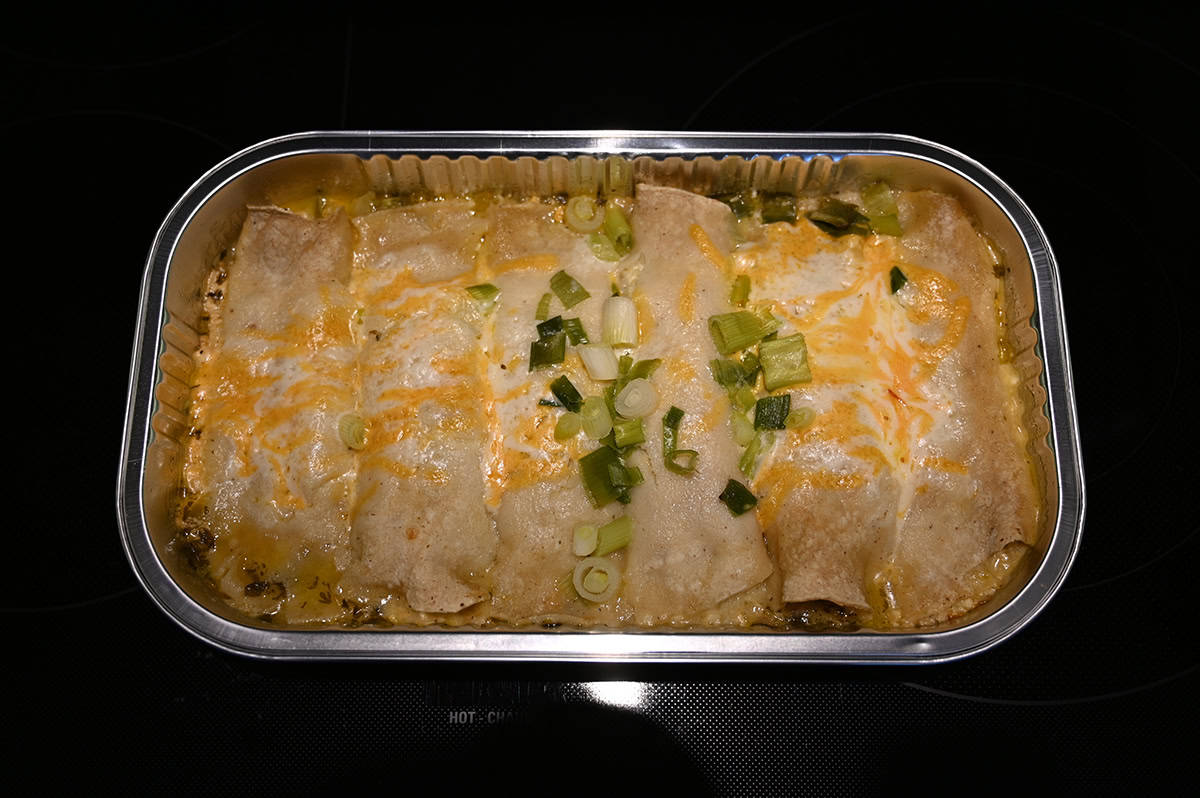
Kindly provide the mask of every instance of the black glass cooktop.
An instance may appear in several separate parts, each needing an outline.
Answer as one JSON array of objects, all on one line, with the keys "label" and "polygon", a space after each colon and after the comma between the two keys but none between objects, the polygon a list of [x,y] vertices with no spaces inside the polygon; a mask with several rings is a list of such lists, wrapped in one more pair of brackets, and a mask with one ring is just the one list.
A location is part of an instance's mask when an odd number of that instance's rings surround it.
[{"label": "black glass cooktop", "polygon": [[[1195,393],[1190,392],[1198,263],[1193,237],[1200,165],[1189,117],[1200,83],[1191,18],[1155,18],[1138,9],[1107,16],[1008,9],[920,18],[898,8],[799,14],[748,9],[744,19],[592,18],[563,22],[509,9],[501,20],[376,8],[349,15],[309,7],[284,18],[206,6],[203,15],[50,17],[0,30],[1,122],[6,154],[9,305],[19,312],[5,339],[14,468],[8,485],[20,514],[9,525],[2,616],[9,629],[10,711],[28,751],[46,750],[83,768],[49,769],[20,754],[9,760],[43,777],[258,790],[370,781],[404,790],[420,772],[453,786],[630,789],[658,778],[700,794],[853,794],[894,785],[986,789],[1050,774],[1057,789],[1115,791],[1169,781],[1197,729],[1198,677],[1190,614],[1197,558]],[[256,662],[221,653],[175,627],[138,587],[120,547],[113,495],[143,260],[160,220],[191,182],[217,161],[264,138],[304,129],[645,129],[899,132],[929,138],[973,156],[1008,182],[1041,220],[1058,257],[1075,374],[1088,495],[1087,521],[1079,557],[1062,591],[1031,625],[993,650],[954,664],[905,667],[466,664],[308,664]]]}]

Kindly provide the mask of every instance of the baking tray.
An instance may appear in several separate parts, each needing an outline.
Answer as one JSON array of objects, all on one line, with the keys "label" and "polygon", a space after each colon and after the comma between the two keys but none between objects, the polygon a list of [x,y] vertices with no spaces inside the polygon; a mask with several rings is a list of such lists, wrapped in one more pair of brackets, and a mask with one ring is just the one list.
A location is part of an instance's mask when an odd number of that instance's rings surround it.
[{"label": "baking tray", "polygon": [[[199,179],[167,215],[152,244],[144,272],[132,361],[117,496],[122,543],[138,579],[158,606],[185,630],[221,649],[253,657],[287,659],[355,659],[898,663],[937,663],[981,652],[1015,633],[1035,617],[1062,585],[1079,545],[1084,515],[1084,488],[1072,378],[1057,267],[1046,236],[1028,207],[999,178],[969,157],[930,141],[895,134],[689,133],[626,131],[514,132],[361,132],[308,132],[271,139],[236,153]],[[593,191],[630,176],[630,168],[634,178],[710,194],[747,189],[798,194],[830,192],[870,175],[884,176],[898,188],[932,188],[955,196],[1004,255],[1009,274],[1006,292],[1015,365],[1024,380],[1035,459],[1046,501],[1040,538],[1014,578],[986,604],[942,627],[897,633],[713,632],[637,630],[283,629],[240,617],[202,580],[166,553],[175,528],[172,509],[179,490],[180,441],[187,432],[188,381],[200,332],[200,286],[222,250],[235,240],[247,207],[316,190],[445,195],[491,189],[518,196]]]}]

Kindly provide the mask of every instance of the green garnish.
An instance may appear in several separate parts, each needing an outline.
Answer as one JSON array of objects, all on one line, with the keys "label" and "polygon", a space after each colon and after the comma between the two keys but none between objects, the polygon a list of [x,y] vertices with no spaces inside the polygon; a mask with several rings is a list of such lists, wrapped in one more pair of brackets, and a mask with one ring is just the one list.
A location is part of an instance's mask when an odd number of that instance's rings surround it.
[{"label": "green garnish", "polygon": [[493,309],[501,291],[494,284],[486,283],[467,287],[466,290],[471,297],[476,301],[481,312],[486,315]]},{"label": "green garnish", "polygon": [[797,207],[796,198],[789,194],[771,194],[763,197],[762,206],[762,219],[764,223],[770,223],[783,221],[792,222],[797,221]]},{"label": "green garnish", "polygon": [[589,234],[588,240],[589,246],[596,257],[601,260],[613,262],[619,261],[622,257],[611,240],[605,234],[600,232]]},{"label": "green garnish", "polygon": [[771,447],[774,443],[774,432],[767,430],[759,432],[743,452],[739,460],[739,470],[749,478],[753,478],[756,468],[758,458],[761,453]]},{"label": "green garnish", "polygon": [[730,300],[733,305],[740,307],[744,306],[748,301],[751,287],[750,280],[748,275],[743,274],[737,276],[733,283]]},{"label": "green garnish", "polygon": [[754,200],[753,196],[747,192],[732,194],[725,194],[714,197],[729,207],[737,219],[743,219],[753,214],[754,208]]},{"label": "green garnish", "polygon": [[619,255],[623,256],[629,253],[633,246],[633,236],[631,227],[621,208],[610,201],[606,206],[603,229],[604,233],[613,244],[616,251]]},{"label": "green garnish", "polygon": [[640,469],[635,466],[628,466],[622,463],[615,463],[609,465],[609,478],[611,483],[618,488],[623,488],[636,487],[644,482],[644,477]]},{"label": "green garnish", "polygon": [[815,417],[815,411],[808,407],[804,407],[789,411],[784,425],[789,429],[798,429],[806,427],[811,424]]},{"label": "green garnish", "polygon": [[573,437],[579,432],[582,427],[582,417],[576,412],[567,411],[561,415],[556,424],[554,432],[554,436],[556,440],[564,440]]},{"label": "green garnish", "polygon": [[684,411],[673,405],[663,417],[663,453],[664,463],[668,470],[681,475],[689,475],[695,470],[699,452],[693,450],[677,449],[679,425],[684,415]]},{"label": "green garnish", "polygon": [[613,426],[614,442],[619,449],[645,442],[645,437],[643,421],[639,418],[615,422]]},{"label": "green garnish", "polygon": [[339,436],[344,444],[349,448],[355,450],[362,450],[366,444],[366,426],[364,420],[356,414],[345,414],[339,420]]},{"label": "green garnish", "polygon": [[538,321],[548,320],[553,294],[547,293],[542,296],[536,309],[535,318]]},{"label": "green garnish", "polygon": [[579,459],[582,484],[593,506],[600,508],[617,499],[621,491],[612,481],[609,467],[614,464],[619,466],[623,465],[617,452],[605,445]]},{"label": "green garnish", "polygon": [[577,345],[590,343],[589,339],[579,318],[569,318],[563,320],[563,327],[572,345]]},{"label": "green garnish", "polygon": [[605,556],[626,546],[632,541],[632,520],[627,516],[621,516],[598,528],[597,534],[597,545],[593,553],[594,556]]},{"label": "green garnish", "polygon": [[745,375],[740,364],[734,361],[719,358],[711,360],[709,364],[711,374],[714,380],[724,388],[731,389],[743,384]]},{"label": "green garnish", "polygon": [[741,515],[755,507],[757,503],[757,499],[747,487],[738,481],[730,479],[718,498],[724,503],[735,517]]},{"label": "green garnish", "polygon": [[718,352],[725,355],[744,349],[759,342],[768,334],[778,327],[777,323],[771,329],[760,316],[750,311],[736,311],[709,317],[709,329]]},{"label": "green garnish", "polygon": [[805,340],[802,333],[795,334],[760,344],[758,354],[764,377],[765,388],[769,391],[797,383],[810,382],[812,377]]},{"label": "green garnish", "polygon": [[531,343],[529,367],[530,372],[562,363],[565,359],[566,345],[566,335],[561,332],[545,338],[540,338]]},{"label": "green garnish", "polygon": [[898,236],[903,232],[898,219],[898,209],[892,192],[888,184],[882,181],[877,181],[863,189],[861,193],[865,213],[869,217],[872,230],[877,233]]},{"label": "green garnish", "polygon": [[573,413],[578,413],[583,403],[583,398],[568,378],[564,374],[551,382],[549,387],[552,393],[561,404]]},{"label": "green garnish", "polygon": [[756,397],[753,389],[749,386],[743,386],[731,392],[731,400],[734,406],[740,411],[745,412],[754,406],[756,402]]},{"label": "green garnish", "polygon": [[790,411],[790,394],[781,394],[783,395],[767,396],[762,398],[757,401],[755,408],[754,429],[759,430],[769,429],[774,430],[785,429],[787,417]]},{"label": "green garnish", "polygon": [[579,282],[564,271],[560,271],[551,276],[550,283],[551,289],[558,297],[567,310],[591,296]]},{"label": "green garnish", "polygon": [[855,205],[841,201],[831,197],[825,197],[821,201],[817,209],[808,214],[809,220],[829,235],[836,237],[851,233],[861,235],[865,235],[871,232],[870,219],[859,210]]},{"label": "green garnish", "polygon": [[586,435],[593,440],[600,440],[609,434],[613,428],[613,417],[603,398],[599,396],[590,396],[584,400],[580,410],[583,422],[583,427]]},{"label": "green garnish", "polygon": [[906,275],[897,267],[894,265],[890,271],[890,285],[891,293],[894,294],[902,288],[908,281]]},{"label": "green garnish", "polygon": [[539,338],[546,338],[564,331],[563,321],[561,316],[555,316],[536,325]]}]

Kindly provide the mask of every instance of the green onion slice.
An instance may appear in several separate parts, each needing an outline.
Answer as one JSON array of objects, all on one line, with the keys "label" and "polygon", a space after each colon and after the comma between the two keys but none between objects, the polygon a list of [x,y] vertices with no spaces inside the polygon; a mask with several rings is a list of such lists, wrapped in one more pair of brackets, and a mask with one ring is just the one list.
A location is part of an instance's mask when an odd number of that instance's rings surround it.
[{"label": "green onion slice", "polygon": [[798,383],[811,382],[812,376],[805,340],[802,333],[795,334],[771,341],[765,341],[759,346],[758,355],[763,372],[765,386],[768,391],[773,391],[779,388]]},{"label": "green onion slice", "polygon": [[749,276],[744,274],[736,276],[732,286],[730,300],[733,305],[740,307],[745,306],[749,298],[751,286]]},{"label": "green onion slice", "polygon": [[594,551],[595,556],[604,556],[627,546],[632,540],[633,527],[631,519],[627,516],[621,516],[598,528],[597,545]]},{"label": "green onion slice", "polygon": [[739,470],[749,478],[753,478],[757,467],[757,462],[760,454],[769,449],[775,442],[774,431],[760,431],[743,452],[739,460]]},{"label": "green onion slice", "polygon": [[787,416],[785,422],[785,426],[789,429],[800,429],[809,426],[815,418],[815,411],[808,407],[802,407],[790,411]]},{"label": "green onion slice", "polygon": [[778,322],[771,318],[775,325],[771,330],[765,320],[751,311],[735,311],[710,317],[709,322],[710,333],[718,351],[724,356],[754,345],[760,341],[769,333],[778,328]]},{"label": "green onion slice", "polygon": [[861,189],[861,195],[865,212],[872,217],[898,214],[898,208],[889,185],[883,181],[877,181]]},{"label": "green onion slice", "polygon": [[785,430],[787,417],[790,411],[791,398],[789,393],[780,395],[768,396],[759,399],[755,408],[754,429],[759,430]]},{"label": "green onion slice", "polygon": [[594,197],[588,196],[576,196],[569,199],[566,205],[564,220],[568,227],[577,233],[592,233],[597,231],[603,226],[604,216]]},{"label": "green onion slice", "polygon": [[486,315],[493,309],[500,295],[500,290],[493,284],[487,283],[467,287],[466,290],[471,297],[475,300],[481,312]]},{"label": "green onion slice", "polygon": [[908,282],[906,275],[897,267],[894,265],[890,271],[890,287],[892,295],[896,293]]},{"label": "green onion slice", "polygon": [[569,309],[590,297],[590,295],[577,280],[564,271],[559,271],[552,276],[550,280],[551,289],[560,300],[565,308]]},{"label": "green onion slice", "polygon": [[719,497],[734,516],[739,516],[752,509],[756,506],[757,500],[751,491],[744,485],[736,480],[730,479]]},{"label": "green onion slice", "polygon": [[730,360],[718,358],[710,361],[709,365],[711,375],[716,382],[727,389],[733,389],[743,384],[745,375],[740,364]]},{"label": "green onion slice", "polygon": [[[572,581],[577,593],[586,600],[597,603],[605,602],[615,595],[620,586],[621,572],[616,564],[603,557],[593,556],[580,561],[573,570]],[[604,580],[592,575],[602,575]],[[596,587],[601,587],[601,590],[592,590]]]},{"label": "green onion slice", "polygon": [[611,201],[606,204],[603,226],[604,233],[612,243],[616,252],[621,256],[628,254],[633,246],[633,237],[632,230],[624,213],[616,203]]},{"label": "green onion slice", "polygon": [[797,218],[797,207],[796,198],[789,194],[775,194],[763,196],[762,209],[762,218],[764,223],[770,223],[783,221],[790,222],[795,222]]},{"label": "green onion slice", "polygon": [[618,421],[613,425],[614,441],[618,448],[623,448],[646,442],[643,423],[640,418],[633,418],[628,420]]},{"label": "green onion slice", "polygon": [[880,234],[895,236],[901,236],[904,232],[896,215],[870,216],[870,226],[873,232]]},{"label": "green onion slice", "polygon": [[551,293],[546,293],[541,297],[535,313],[535,319],[538,321],[544,321],[549,318],[550,307],[553,297]]},{"label": "green onion slice", "polygon": [[529,371],[544,369],[563,362],[565,358],[566,344],[566,335],[562,332],[545,338],[541,338],[531,343]]},{"label": "green onion slice", "polygon": [[619,375],[619,364],[616,356],[611,346],[607,344],[597,344],[590,343],[578,345],[578,351],[588,373],[593,380],[599,381],[616,380]]},{"label": "green onion slice", "polygon": [[555,316],[536,325],[539,338],[546,338],[564,331],[562,316]]},{"label": "green onion slice", "polygon": [[743,192],[734,194],[725,194],[714,197],[729,207],[737,219],[743,219],[753,214],[755,205],[753,195],[748,192]]},{"label": "green onion slice", "polygon": [[602,339],[605,343],[615,346],[635,346],[639,343],[636,305],[630,298],[621,296],[611,296],[606,299],[602,308]]},{"label": "green onion slice", "polygon": [[612,483],[609,467],[614,464],[621,465],[620,457],[615,450],[606,446],[601,447],[579,459],[581,478],[585,492],[594,506],[599,509],[617,499],[620,489]]},{"label": "green onion slice", "polygon": [[362,450],[366,444],[366,426],[364,420],[358,414],[345,414],[339,420],[338,428],[340,440],[348,447],[354,450]]},{"label": "green onion slice", "polygon": [[644,482],[644,476],[638,467],[615,463],[609,466],[609,476],[610,480],[615,487],[619,489],[626,489],[640,485]]},{"label": "green onion slice", "polygon": [[699,453],[694,450],[677,449],[680,422],[681,422],[685,412],[673,405],[663,417],[663,457],[666,468],[674,473],[688,475],[695,471]]},{"label": "green onion slice", "polygon": [[591,234],[588,238],[589,246],[596,258],[605,261],[614,262],[620,260],[622,256],[613,243],[603,232],[597,232]]},{"label": "green onion slice", "polygon": [[755,406],[757,399],[753,389],[748,386],[743,386],[731,392],[731,400],[735,408],[745,413]]},{"label": "green onion slice", "polygon": [[556,440],[565,440],[573,437],[579,432],[582,427],[582,418],[579,413],[569,411],[562,414],[555,425],[554,436]]},{"label": "green onion slice", "polygon": [[584,433],[593,440],[598,440],[608,435],[613,428],[613,421],[608,408],[603,398],[599,396],[591,396],[584,400],[580,412],[582,417]]},{"label": "green onion slice", "polygon": [[620,416],[630,419],[637,419],[650,414],[659,404],[659,394],[656,388],[646,378],[631,378],[616,395],[614,401],[614,408]]},{"label": "green onion slice", "polygon": [[579,318],[569,318],[563,320],[563,327],[572,345],[577,345],[589,343],[589,339]]},{"label": "green onion slice", "polygon": [[595,525],[584,524],[576,527],[573,532],[573,553],[577,556],[581,556],[585,557],[590,555],[595,551],[598,540],[598,529]]},{"label": "green onion slice", "polygon": [[568,378],[564,374],[551,382],[549,387],[552,393],[559,402],[570,411],[574,413],[579,412],[583,402],[583,398]]},{"label": "green onion slice", "polygon": [[756,433],[753,424],[742,412],[731,412],[730,419],[734,440],[740,446],[747,446],[754,438]]},{"label": "green onion slice", "polygon": [[808,219],[825,232],[835,237],[851,233],[862,235],[868,234],[871,230],[869,217],[865,216],[856,206],[830,197],[826,197],[821,200],[818,208],[808,214]]}]

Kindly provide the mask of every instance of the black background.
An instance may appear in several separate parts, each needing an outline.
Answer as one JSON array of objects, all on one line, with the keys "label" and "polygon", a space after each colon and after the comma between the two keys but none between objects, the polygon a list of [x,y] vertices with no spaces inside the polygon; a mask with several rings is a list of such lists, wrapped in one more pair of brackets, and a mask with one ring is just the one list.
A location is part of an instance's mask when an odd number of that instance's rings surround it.
[{"label": "black background", "polygon": [[[443,787],[635,790],[652,773],[700,794],[853,794],[895,786],[983,790],[1050,782],[1057,790],[1114,792],[1170,782],[1186,766],[1197,729],[1195,442],[1196,402],[1186,387],[1194,362],[1198,211],[1196,15],[1161,16],[1132,4],[1115,13],[1060,14],[1045,4],[917,12],[894,4],[843,11],[723,7],[721,16],[638,16],[650,9],[604,7],[576,20],[514,7],[494,19],[455,6],[417,12],[402,7],[294,8],[286,15],[206,5],[198,12],[44,12],[39,19],[0,29],[7,306],[17,312],[4,337],[11,446],[19,464],[7,479],[10,504],[20,511],[6,528],[3,605],[9,681],[8,721],[20,739],[8,761],[39,779],[84,779],[94,784],[171,784],[245,792],[369,781],[408,791],[419,773],[436,775]],[[114,487],[143,261],[163,215],[196,178],[222,158],[268,137],[307,129],[386,129],[632,129],[762,131],[883,131],[920,135],[969,154],[1006,180],[1041,219],[1059,261],[1078,398],[1089,503],[1081,551],[1065,586],[1041,616],[1010,641],[958,664],[908,667],[330,664],[260,663],[220,653],[174,626],[138,587],[119,543]],[[603,696],[640,697],[638,712],[605,703]]]}]

